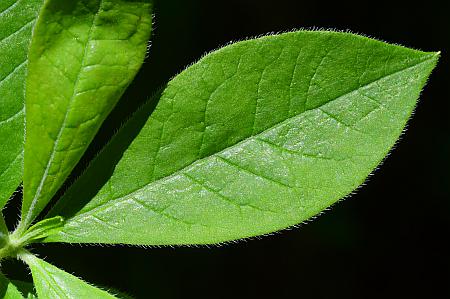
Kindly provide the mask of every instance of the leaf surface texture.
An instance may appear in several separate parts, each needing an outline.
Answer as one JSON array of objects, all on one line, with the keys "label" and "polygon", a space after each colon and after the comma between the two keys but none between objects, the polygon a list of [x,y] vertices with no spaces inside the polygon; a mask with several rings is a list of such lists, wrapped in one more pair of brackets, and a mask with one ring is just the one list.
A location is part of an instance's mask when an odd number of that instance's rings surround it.
[{"label": "leaf surface texture", "polygon": [[[426,53],[388,44],[351,34],[319,31],[300,31],[236,43],[208,55],[173,79],[161,93],[156,110],[148,116],[152,102],[141,109],[117,135],[66,194],[50,214],[63,216],[67,221],[60,232],[47,238],[46,242],[113,243],[156,245],[191,244],[211,244],[270,233],[299,223],[319,213],[357,188],[385,157],[400,135],[414,108],[421,91],[438,58],[437,53]],[[130,137],[137,129],[140,133],[131,142]]]}]

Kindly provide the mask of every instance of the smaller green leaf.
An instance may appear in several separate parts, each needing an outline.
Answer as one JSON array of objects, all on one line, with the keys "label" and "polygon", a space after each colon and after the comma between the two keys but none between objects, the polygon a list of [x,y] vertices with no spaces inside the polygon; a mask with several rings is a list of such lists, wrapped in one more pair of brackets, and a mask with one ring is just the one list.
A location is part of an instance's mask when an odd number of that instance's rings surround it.
[{"label": "smaller green leaf", "polygon": [[[0,211],[0,242],[3,237],[8,235],[8,231],[9,232],[6,224],[2,213]],[[1,247],[1,242],[0,245]]]},{"label": "smaller green leaf", "polygon": [[28,264],[31,270],[38,297],[48,299],[60,299],[85,298],[106,299],[117,298],[105,291],[97,288],[70,274],[46,262],[27,252],[24,251],[19,254],[19,257]]},{"label": "smaller green leaf", "polygon": [[1,212],[0,213],[0,261],[8,249],[5,248],[8,247],[9,239],[9,234],[5,221]]},{"label": "smaller green leaf", "polygon": [[64,218],[59,216],[51,218],[42,220],[31,227],[22,235],[16,235],[18,231],[12,234],[10,238],[12,239],[15,244],[20,244],[20,246],[24,246],[27,244],[29,244],[41,239],[45,238],[55,233],[57,233],[64,223]]},{"label": "smaller green leaf", "polygon": [[7,299],[22,299],[24,298],[20,292],[14,284],[9,280],[1,273],[0,274],[0,298]]},{"label": "smaller green leaf", "polygon": [[26,299],[38,299],[38,298],[35,291],[33,283],[16,280],[11,280],[11,281]]},{"label": "smaller green leaf", "polygon": [[35,26],[29,52],[29,64],[26,87],[26,138],[24,148],[24,165],[23,184],[24,192],[21,222],[18,230],[23,232],[44,208],[64,182],[81,157],[103,122],[136,74],[144,60],[152,25],[151,0],[76,0],[72,1],[46,0]]}]

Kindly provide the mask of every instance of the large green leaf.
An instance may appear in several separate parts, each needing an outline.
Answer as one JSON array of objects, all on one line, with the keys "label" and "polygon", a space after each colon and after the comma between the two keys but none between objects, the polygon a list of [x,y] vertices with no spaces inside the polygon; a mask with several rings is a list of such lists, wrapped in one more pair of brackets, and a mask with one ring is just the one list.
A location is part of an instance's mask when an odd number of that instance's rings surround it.
[{"label": "large green leaf", "polygon": [[29,56],[29,68],[26,91],[26,135],[24,161],[24,198],[23,202],[21,230],[28,226],[45,206],[60,187],[82,155],[104,120],[137,72],[143,61],[151,28],[151,0],[81,0],[71,1],[47,0],[39,17],[34,31]]},{"label": "large green leaf", "polygon": [[69,191],[51,214],[64,216],[67,220],[61,232],[49,237],[46,241],[145,244],[195,244],[214,243],[265,234],[297,224],[322,211],[357,188],[384,158],[398,138],[414,108],[420,92],[437,61],[439,54],[421,52],[346,33],[311,31],[301,31],[237,43],[210,54],[172,80],[163,91],[158,105],[118,163],[111,166],[132,132],[145,120],[148,107],[144,107],[114,139],[93,163],[84,175]]},{"label": "large green leaf", "polygon": [[30,267],[38,297],[48,299],[96,298],[100,299],[105,298],[111,299],[116,297],[103,290],[97,288],[66,272],[28,253],[23,253],[19,255]]},{"label": "large green leaf", "polygon": [[27,53],[33,25],[42,0],[0,0],[0,7],[0,126],[0,210],[3,208],[10,196],[20,183],[22,179],[23,146],[24,132],[24,107],[23,109],[24,97],[25,77],[27,66]]},{"label": "large green leaf", "polygon": [[1,273],[0,274],[0,298],[7,299],[22,299],[24,298],[20,292],[14,284],[10,281]]}]

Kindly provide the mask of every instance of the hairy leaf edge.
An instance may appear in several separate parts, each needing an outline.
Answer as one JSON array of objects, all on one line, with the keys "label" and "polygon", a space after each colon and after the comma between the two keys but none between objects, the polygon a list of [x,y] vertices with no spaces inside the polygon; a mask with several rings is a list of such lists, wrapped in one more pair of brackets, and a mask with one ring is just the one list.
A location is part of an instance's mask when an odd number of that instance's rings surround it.
[{"label": "hairy leaf edge", "polygon": [[[281,234],[285,231],[289,231],[300,227],[313,221],[331,209],[335,205],[347,199],[356,194],[363,187],[368,183],[370,179],[375,173],[385,162],[392,152],[396,149],[407,130],[409,122],[414,114],[424,89],[430,79],[431,72],[426,77],[420,94],[416,101],[414,108],[394,144],[383,154],[383,158],[377,162],[377,165],[362,182],[359,182],[357,187],[349,193],[323,209],[297,224],[291,225],[276,231],[262,234],[255,236],[245,236],[239,239],[222,241],[211,243],[159,245],[131,244],[121,243],[84,243],[70,242],[70,244],[107,246],[111,245],[150,248],[175,247],[218,247],[230,244],[235,244],[243,241],[258,240],[264,237]],[[243,43],[250,42],[256,39],[263,39],[275,37],[281,34],[285,34],[301,32],[338,33],[336,34],[348,35],[365,40],[369,40],[386,45],[399,47],[407,50],[420,52],[428,56],[418,63],[400,70],[393,74],[401,72],[425,63],[433,61],[431,70],[435,68],[441,55],[441,51],[433,52],[426,52],[394,43],[390,43],[362,34],[357,34],[347,30],[326,29],[313,27],[311,28],[303,28],[299,30],[294,29],[289,31],[271,32],[253,37],[249,37],[241,40],[231,41],[222,46],[210,51],[205,52],[199,59],[189,64],[169,79],[168,83],[176,77],[194,65],[200,62],[207,56],[213,53],[221,52],[226,47],[232,46],[238,43]],[[117,136],[118,134],[136,114],[152,102],[159,92],[163,91],[166,86],[162,86],[157,91],[153,92],[152,96],[141,104],[140,107],[124,120],[118,130],[88,164],[82,173],[74,180],[73,184],[67,187],[66,191],[70,189],[84,174],[92,165],[97,158]],[[58,203],[48,212],[44,219],[50,218],[56,216],[54,209]],[[60,241],[53,241],[48,237],[42,240],[42,243],[68,243]],[[272,126],[277,126],[286,121],[286,119]],[[208,156],[194,162],[197,162],[206,159],[211,156]],[[233,145],[234,146],[248,139],[247,138]],[[161,179],[167,179],[173,175],[169,175]],[[177,171],[178,172],[190,166],[191,164]],[[70,218],[65,220],[70,221]],[[130,193],[136,192],[136,190]],[[220,152],[214,154],[219,154]]]}]

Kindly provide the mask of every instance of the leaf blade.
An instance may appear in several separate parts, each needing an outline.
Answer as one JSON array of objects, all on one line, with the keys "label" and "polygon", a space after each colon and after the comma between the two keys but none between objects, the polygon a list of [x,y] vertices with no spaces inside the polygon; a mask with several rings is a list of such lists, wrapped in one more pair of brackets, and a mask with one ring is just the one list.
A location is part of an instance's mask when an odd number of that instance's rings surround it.
[{"label": "leaf blade", "polygon": [[29,282],[14,280],[11,281],[14,285],[24,297],[24,298],[29,299],[36,299],[38,298],[33,284]]},{"label": "leaf blade", "polygon": [[152,25],[151,20],[151,0],[132,1],[112,0],[82,0],[74,1],[69,4],[54,0],[47,0],[37,23],[30,50],[30,66],[27,80],[26,115],[27,136],[25,143],[24,172],[24,197],[22,209],[22,220],[20,227],[24,230],[41,211],[60,187],[82,155],[102,123],[135,75],[143,62]]},{"label": "leaf blade", "polygon": [[22,299],[24,298],[20,292],[14,284],[9,280],[1,273],[0,274],[0,296],[5,299]]},{"label": "leaf blade", "polygon": [[14,1],[3,1],[0,8],[0,51],[2,54],[0,57],[0,140],[8,142],[0,142],[0,208],[3,208],[10,196],[20,183],[22,179],[23,145],[24,133],[24,84],[27,67],[27,57],[28,47],[31,37],[31,30],[40,7],[43,0],[33,0],[29,1],[18,0]]},{"label": "leaf blade", "polygon": [[24,260],[29,266],[31,270],[37,294],[39,298],[59,299],[82,298],[117,298],[105,291],[97,288],[66,272],[28,253],[21,253],[20,258]]},{"label": "leaf blade", "polygon": [[[169,83],[156,109],[116,166],[111,171],[112,177],[102,185],[91,201],[77,207],[72,204],[74,196],[80,197],[89,185],[88,181],[100,175],[122,137],[120,132],[57,206],[51,215],[63,215],[67,221],[61,232],[46,239],[50,242],[81,242],[159,245],[216,243],[268,233],[297,224],[318,213],[358,187],[386,155],[401,133],[429,74],[436,64],[438,54],[415,51],[344,33],[301,31],[239,43],[210,54]],[[127,135],[129,130],[125,127],[122,131]]]}]

